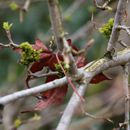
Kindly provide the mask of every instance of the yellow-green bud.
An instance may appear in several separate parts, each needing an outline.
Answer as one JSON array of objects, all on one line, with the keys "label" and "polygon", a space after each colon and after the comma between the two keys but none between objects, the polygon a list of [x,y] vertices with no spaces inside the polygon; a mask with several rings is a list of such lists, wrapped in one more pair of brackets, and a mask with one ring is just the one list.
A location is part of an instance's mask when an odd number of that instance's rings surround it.
[{"label": "yellow-green bud", "polygon": [[9,24],[8,22],[3,22],[3,29],[7,30],[8,31],[9,31],[13,24]]},{"label": "yellow-green bud", "polygon": [[20,119],[16,119],[14,122],[14,125],[17,129],[22,123]]},{"label": "yellow-green bud", "polygon": [[64,76],[63,70],[62,70],[61,66],[62,65],[66,73],[67,72],[68,72],[70,67],[69,66],[69,65],[64,62],[62,62],[61,61],[61,65],[59,64],[55,64],[55,68],[57,72],[58,70],[59,74],[57,74],[61,77]]},{"label": "yellow-green bud", "polygon": [[114,22],[114,19],[112,18],[110,18],[109,21],[100,28],[99,27],[99,32],[103,34],[107,39],[109,39],[111,34]]},{"label": "yellow-green bud", "polygon": [[18,4],[15,2],[11,2],[9,5],[10,9],[14,11],[18,9]]},{"label": "yellow-green bud", "polygon": [[21,58],[20,63],[24,65],[28,65],[33,62],[37,61],[41,58],[40,57],[41,50],[35,50],[28,42],[24,42],[20,44],[20,47],[22,50]]}]

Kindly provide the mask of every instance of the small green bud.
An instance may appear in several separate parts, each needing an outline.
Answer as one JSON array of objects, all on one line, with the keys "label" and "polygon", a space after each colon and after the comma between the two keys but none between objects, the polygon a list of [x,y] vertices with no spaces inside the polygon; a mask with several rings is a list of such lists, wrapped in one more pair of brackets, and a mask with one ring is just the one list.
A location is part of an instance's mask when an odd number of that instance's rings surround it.
[{"label": "small green bud", "polygon": [[25,49],[33,49],[31,45],[30,46],[29,42],[24,42],[20,44],[20,48],[24,50]]},{"label": "small green bud", "polygon": [[[58,70],[59,74],[58,73],[59,77],[63,77],[64,75],[63,71],[60,65],[60,64],[55,64],[55,68],[57,72]],[[61,62],[61,66],[62,65],[66,73],[67,71],[68,73],[70,66],[64,62]]]},{"label": "small green bud", "polygon": [[8,31],[9,31],[13,24],[9,24],[8,22],[3,22],[3,29],[7,30]]},{"label": "small green bud", "polygon": [[109,39],[111,34],[114,22],[114,19],[112,18],[110,18],[109,21],[100,28],[99,27],[99,32],[103,34],[107,39]]},{"label": "small green bud", "polygon": [[17,129],[22,123],[20,119],[16,119],[14,122],[14,125]]},{"label": "small green bud", "polygon": [[69,64],[64,64],[65,71],[66,69],[67,71],[70,67]]},{"label": "small green bud", "polygon": [[11,2],[9,5],[10,9],[14,11],[18,9],[18,4],[15,2]]}]

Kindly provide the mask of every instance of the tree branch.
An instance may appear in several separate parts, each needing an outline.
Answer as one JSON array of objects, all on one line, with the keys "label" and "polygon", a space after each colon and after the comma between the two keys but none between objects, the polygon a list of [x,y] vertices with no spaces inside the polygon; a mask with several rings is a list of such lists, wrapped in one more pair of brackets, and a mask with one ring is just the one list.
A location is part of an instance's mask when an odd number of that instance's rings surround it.
[{"label": "tree branch", "polygon": [[129,121],[130,117],[129,116],[129,104],[130,106],[129,94],[128,81],[129,78],[128,65],[126,64],[123,69],[123,86],[125,98],[125,119],[124,124],[126,124],[126,130],[130,130],[130,126]]},{"label": "tree branch", "polygon": [[58,49],[63,55],[65,63],[69,65],[71,69],[70,75],[71,73],[74,77],[76,75],[77,77],[78,73],[77,69],[74,58],[71,53],[71,49],[68,44],[65,38],[65,33],[63,29],[62,20],[60,11],[59,7],[59,3],[58,0],[48,0],[48,5],[50,14],[51,20],[52,25],[55,38]]},{"label": "tree branch", "polygon": [[111,52],[114,48],[115,50],[116,43],[118,39],[120,31],[117,27],[120,25],[122,25],[122,22],[126,21],[124,19],[124,18],[126,11],[125,13],[126,9],[126,2],[128,1],[124,0],[119,0],[116,13],[115,15],[113,28],[112,31],[108,44],[107,51]]},{"label": "tree branch", "polygon": [[61,16],[59,7],[59,3],[58,0],[48,0],[48,4],[49,10],[51,21],[53,31],[55,38],[56,44],[58,48],[58,51],[59,49],[62,53],[64,47],[62,43],[62,36],[64,32],[63,29]]},{"label": "tree branch", "polygon": [[20,91],[14,93],[6,96],[5,97],[1,97],[0,100],[0,104],[2,105],[3,103],[3,105],[18,99],[24,97],[36,94],[40,92],[46,91],[53,88],[60,86],[62,86],[62,85],[67,83],[67,81],[65,77],[64,78],[58,79],[48,83],[40,85],[36,87]]},{"label": "tree branch", "polygon": [[[71,121],[71,119],[75,111],[75,107],[76,109],[80,102],[81,101],[79,97],[74,93],[71,98],[65,110],[59,123],[56,129],[57,130],[62,130],[60,129],[65,130],[67,130],[69,125]],[[82,96],[83,96],[88,85],[89,84],[82,84],[78,90],[78,93]]]}]

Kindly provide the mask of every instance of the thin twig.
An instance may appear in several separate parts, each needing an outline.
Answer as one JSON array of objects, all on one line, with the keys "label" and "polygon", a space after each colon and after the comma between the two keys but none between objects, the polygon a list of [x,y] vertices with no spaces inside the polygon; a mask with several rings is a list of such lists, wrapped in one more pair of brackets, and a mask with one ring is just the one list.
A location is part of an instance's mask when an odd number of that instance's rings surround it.
[{"label": "thin twig", "polygon": [[35,74],[31,73],[27,76],[30,76],[30,80],[41,78],[46,77],[53,75],[57,75],[59,73],[57,72],[48,72],[50,73],[39,74]]},{"label": "thin twig", "polygon": [[126,128],[126,130],[130,130],[130,126],[129,121],[130,117],[129,116],[129,110],[130,106],[129,108],[130,103],[129,90],[128,85],[129,73],[128,68],[128,64],[126,64],[123,69],[123,86],[125,98],[125,121],[124,121]]},{"label": "thin twig", "polygon": [[24,12],[28,12],[30,4],[31,4],[31,0],[26,0],[24,4],[24,5],[19,7],[19,21],[22,23],[24,19]]},{"label": "thin twig", "polygon": [[23,10],[27,12],[31,3],[31,0],[26,0],[22,8]]},{"label": "thin twig", "polygon": [[113,1],[111,0],[107,0],[103,5],[99,5],[97,2],[97,0],[94,0],[94,2],[97,8],[104,10],[111,10],[111,7],[108,6],[109,3]]},{"label": "thin twig", "polygon": [[79,9],[81,5],[85,2],[87,1],[85,0],[76,0],[71,4],[73,5],[69,5],[71,6],[63,13],[63,18],[66,19],[73,15],[76,11],[78,9]]},{"label": "thin twig", "polygon": [[12,39],[12,36],[10,30],[5,30],[7,38],[8,38],[9,42],[10,43],[6,44],[0,43],[0,47],[3,48],[10,48],[14,49],[19,48],[19,45],[15,44]]},{"label": "thin twig", "polygon": [[84,114],[89,117],[93,119],[98,119],[105,120],[111,123],[113,123],[113,121],[111,119],[102,117],[96,116],[93,115],[86,112]]},{"label": "thin twig", "polygon": [[128,27],[124,25],[120,25],[116,28],[120,29],[125,30],[130,37],[130,27]]}]

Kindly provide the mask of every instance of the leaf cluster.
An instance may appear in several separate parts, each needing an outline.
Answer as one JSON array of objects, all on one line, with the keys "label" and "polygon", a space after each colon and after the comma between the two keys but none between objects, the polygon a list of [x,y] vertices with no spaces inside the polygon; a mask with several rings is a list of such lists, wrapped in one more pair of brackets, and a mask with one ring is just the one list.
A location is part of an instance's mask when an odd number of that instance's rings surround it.
[{"label": "leaf cluster", "polygon": [[111,34],[114,22],[114,19],[112,18],[110,18],[106,24],[104,24],[100,29],[99,27],[99,32],[103,34],[107,39],[109,39]]},{"label": "leaf cluster", "polygon": [[40,56],[41,50],[35,50],[28,42],[24,42],[20,44],[20,47],[22,50],[20,63],[24,65],[29,65],[29,64],[39,60],[40,58]]}]

